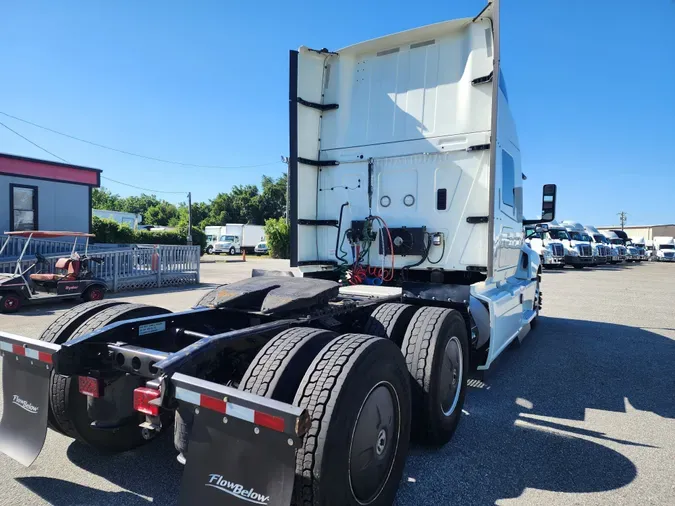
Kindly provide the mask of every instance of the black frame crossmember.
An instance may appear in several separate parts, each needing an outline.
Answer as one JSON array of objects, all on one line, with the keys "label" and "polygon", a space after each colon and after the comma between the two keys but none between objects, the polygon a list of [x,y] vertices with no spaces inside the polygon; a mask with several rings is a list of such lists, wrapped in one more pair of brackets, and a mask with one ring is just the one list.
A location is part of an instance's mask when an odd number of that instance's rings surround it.
[{"label": "black frame crossmember", "polygon": [[339,162],[335,160],[312,160],[300,157],[297,158],[298,163],[320,167],[325,166],[335,166],[339,165]]},{"label": "black frame crossmember", "polygon": [[313,102],[308,101],[298,97],[296,102],[307,107],[312,108],[323,111],[335,110],[339,108],[339,104],[321,104]]}]

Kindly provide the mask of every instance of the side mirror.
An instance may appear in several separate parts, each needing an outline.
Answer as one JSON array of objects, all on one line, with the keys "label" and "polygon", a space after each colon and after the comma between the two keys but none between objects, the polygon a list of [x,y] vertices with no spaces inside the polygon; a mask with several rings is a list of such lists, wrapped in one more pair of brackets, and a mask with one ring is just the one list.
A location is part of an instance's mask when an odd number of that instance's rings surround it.
[{"label": "side mirror", "polygon": [[557,188],[555,184],[548,184],[543,187],[542,209],[542,213],[541,222],[549,222],[555,220],[556,198],[556,194]]}]

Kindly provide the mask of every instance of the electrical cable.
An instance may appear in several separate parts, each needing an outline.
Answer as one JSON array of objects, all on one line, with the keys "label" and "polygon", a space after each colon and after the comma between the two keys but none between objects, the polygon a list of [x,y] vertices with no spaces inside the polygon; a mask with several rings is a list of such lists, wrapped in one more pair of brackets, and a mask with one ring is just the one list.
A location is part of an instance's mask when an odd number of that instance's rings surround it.
[{"label": "electrical cable", "polygon": [[[4,127],[10,131],[39,149],[60,160],[65,163],[69,163],[68,161],[34,142],[29,139],[6,125],[0,121],[0,125]],[[147,191],[155,193],[176,194],[186,194],[187,192],[166,191],[149,189],[140,187],[126,183],[101,175],[101,178],[123,185],[127,186],[144,191]]]},{"label": "electrical cable", "polygon": [[[222,169],[235,169],[254,168],[268,166],[284,162],[272,162],[261,164],[234,166],[207,165],[187,163],[175,161],[154,157],[144,155],[120,149],[115,148],[84,139],[55,130],[15,116],[9,114],[2,111],[0,111],[2,115],[50,132],[84,143],[108,150],[157,162],[195,168]],[[57,158],[64,160],[59,157],[50,153]],[[11,129],[0,122],[6,128]]]},{"label": "electrical cable", "polygon": [[436,261],[431,261],[431,260],[427,258],[428,263],[432,265],[436,265],[440,263],[443,259],[444,258],[446,245],[445,237],[443,234],[442,239],[442,251],[440,256],[438,260]]},{"label": "electrical cable", "polygon": [[54,157],[66,163],[68,163],[66,160],[51,152],[39,145],[14,130],[3,123],[1,121],[0,124],[8,130],[25,140],[34,146]]}]

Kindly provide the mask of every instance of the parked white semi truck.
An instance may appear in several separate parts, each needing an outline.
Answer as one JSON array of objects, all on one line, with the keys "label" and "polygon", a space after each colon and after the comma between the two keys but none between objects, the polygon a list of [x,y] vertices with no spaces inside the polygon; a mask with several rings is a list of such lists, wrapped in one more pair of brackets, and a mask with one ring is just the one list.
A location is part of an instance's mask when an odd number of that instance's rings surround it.
[{"label": "parked white semi truck", "polygon": [[[290,53],[290,178],[291,265],[300,268],[304,277],[266,273],[212,290],[192,310],[176,313],[152,307],[110,301],[114,307],[79,306],[60,316],[60,324],[38,341],[0,331],[3,354],[3,412],[0,424],[0,451],[29,466],[41,451],[48,427],[110,452],[134,448],[173,426],[175,445],[185,466],[178,505],[231,506],[252,503],[269,506],[310,505],[392,505],[400,483],[410,440],[441,446],[450,440],[461,418],[470,368],[488,369],[512,341],[523,339],[536,321],[541,306],[540,257],[523,243],[522,203],[521,155],[500,68],[498,0],[475,17],[445,22],[365,42],[336,52],[304,48]],[[554,220],[556,187],[545,185],[540,223]]]},{"label": "parked white semi truck", "polygon": [[648,260],[648,257],[646,249],[646,243],[644,237],[635,237],[630,239],[631,243],[638,251],[639,258],[642,262]]},{"label": "parked white semi truck", "polygon": [[607,238],[609,242],[616,251],[618,258],[618,263],[626,262],[627,256],[627,248],[625,247],[623,239],[619,237],[616,233],[610,230],[607,230],[602,233]]},{"label": "parked white semi truck", "polygon": [[596,242],[581,223],[568,220],[562,221],[562,224],[567,230],[573,245],[581,251],[587,251],[586,248],[582,248],[582,246],[589,246],[592,253],[592,266],[605,265],[609,260],[609,249],[603,244]]},{"label": "parked white semi truck", "polygon": [[606,236],[601,233],[598,229],[590,225],[585,225],[584,228],[591,241],[594,256],[605,256],[606,260],[606,263],[615,264],[619,262],[619,254],[617,249],[613,247]]},{"label": "parked white semi truck", "polygon": [[589,243],[571,238],[567,228],[557,222],[554,221],[548,224],[548,229],[547,236],[549,240],[561,243],[564,247],[565,261],[565,265],[570,265],[577,269],[582,269],[587,266],[591,266],[593,262],[593,257],[591,248]]},{"label": "parked white semi truck", "polygon": [[663,262],[671,262],[675,261],[675,240],[673,237],[657,236],[653,238],[653,242],[655,250],[655,260]]},{"label": "parked white semi truck", "polygon": [[563,268],[565,264],[564,246],[561,241],[556,241],[548,239],[548,225],[528,225],[524,227],[525,239],[525,243],[539,255],[541,263],[544,268]]}]

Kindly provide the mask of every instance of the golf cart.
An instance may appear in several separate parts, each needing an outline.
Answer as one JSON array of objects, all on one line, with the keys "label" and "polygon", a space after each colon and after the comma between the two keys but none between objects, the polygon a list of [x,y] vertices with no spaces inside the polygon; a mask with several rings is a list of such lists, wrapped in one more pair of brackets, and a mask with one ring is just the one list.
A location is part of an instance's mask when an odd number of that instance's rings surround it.
[{"label": "golf cart", "polygon": [[[59,231],[16,231],[14,232],[5,232],[7,239],[0,250],[0,256],[14,238],[21,237],[27,239],[16,262],[16,266],[13,273],[0,273],[0,313],[16,312],[24,304],[68,299],[81,298],[85,301],[100,300],[105,296],[106,284],[103,280],[94,277],[89,268],[90,262],[103,263],[103,258],[88,256],[89,239],[93,234]],[[39,272],[40,267],[49,266],[49,261],[39,253],[35,253],[35,261],[27,267],[23,267],[23,260],[31,240],[39,238],[55,238],[58,237],[74,237],[71,253],[68,257],[59,258],[54,265],[55,273]],[[85,238],[85,250],[83,256],[76,252],[78,238]]]}]

